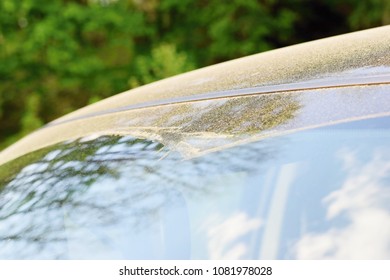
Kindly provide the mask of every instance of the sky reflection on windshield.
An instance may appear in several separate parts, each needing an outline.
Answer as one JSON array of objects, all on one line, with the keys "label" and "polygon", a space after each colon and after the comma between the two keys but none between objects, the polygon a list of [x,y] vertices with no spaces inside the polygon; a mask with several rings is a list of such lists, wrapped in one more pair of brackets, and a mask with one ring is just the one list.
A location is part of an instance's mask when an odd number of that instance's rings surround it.
[{"label": "sky reflection on windshield", "polygon": [[287,135],[249,143],[192,158],[184,158],[182,154],[156,141],[125,136],[107,136],[70,141],[38,151],[2,167],[0,182],[0,258],[7,259],[226,259],[288,258],[318,259],[327,258],[389,258],[390,210],[388,204],[390,179],[388,118],[378,118]]}]

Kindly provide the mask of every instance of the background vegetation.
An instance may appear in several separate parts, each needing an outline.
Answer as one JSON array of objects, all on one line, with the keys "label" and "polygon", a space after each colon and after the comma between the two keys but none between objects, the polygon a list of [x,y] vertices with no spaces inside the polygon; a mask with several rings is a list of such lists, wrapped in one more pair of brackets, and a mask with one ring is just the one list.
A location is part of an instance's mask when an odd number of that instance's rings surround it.
[{"label": "background vegetation", "polygon": [[19,138],[53,119],[78,108],[125,90],[197,68],[243,56],[319,38],[382,25],[390,23],[390,1],[382,0],[234,0],[229,1],[213,0],[19,0],[0,0],[0,150]]}]

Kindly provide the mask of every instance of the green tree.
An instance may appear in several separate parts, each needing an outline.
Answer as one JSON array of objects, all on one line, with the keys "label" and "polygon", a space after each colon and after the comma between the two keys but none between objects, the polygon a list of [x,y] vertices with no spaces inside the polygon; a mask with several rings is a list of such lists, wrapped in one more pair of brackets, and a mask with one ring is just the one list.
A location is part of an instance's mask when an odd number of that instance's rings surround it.
[{"label": "green tree", "polygon": [[170,44],[161,44],[151,50],[151,54],[142,55],[136,58],[135,57],[134,67],[135,75],[130,78],[129,85],[132,88],[171,76],[194,69],[194,67],[185,53],[179,53],[174,45]]},{"label": "green tree", "polygon": [[31,0],[19,1],[5,0],[0,3],[2,14],[0,18],[0,92],[1,120],[0,133],[2,140],[8,142],[36,128],[37,121],[31,122],[31,99],[37,100],[34,110],[34,118],[43,124],[58,116],[85,105],[96,97],[103,98],[127,89],[131,63],[136,52],[136,41],[149,37],[153,30],[146,25],[143,13],[135,8],[131,1],[118,1],[105,6],[95,2],[55,0],[56,1],[35,1]]}]

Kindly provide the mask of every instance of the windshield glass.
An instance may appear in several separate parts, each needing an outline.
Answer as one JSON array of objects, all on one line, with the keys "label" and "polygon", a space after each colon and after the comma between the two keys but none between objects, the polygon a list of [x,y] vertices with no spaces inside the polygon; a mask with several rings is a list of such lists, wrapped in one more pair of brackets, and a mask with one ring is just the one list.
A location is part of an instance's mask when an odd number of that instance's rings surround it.
[{"label": "windshield glass", "polygon": [[28,154],[0,167],[0,259],[225,259],[315,259],[390,258],[390,130],[390,117],[383,117],[346,123],[294,133],[247,143],[195,157],[184,158],[181,154],[156,141],[125,136],[102,136],[94,139],[86,138],[66,142]]}]

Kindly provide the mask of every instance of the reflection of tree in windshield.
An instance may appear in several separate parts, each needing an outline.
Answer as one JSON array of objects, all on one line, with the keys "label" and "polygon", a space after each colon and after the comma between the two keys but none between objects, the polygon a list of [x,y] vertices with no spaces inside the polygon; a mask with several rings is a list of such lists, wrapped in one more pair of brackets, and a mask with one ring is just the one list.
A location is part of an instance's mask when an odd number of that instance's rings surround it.
[{"label": "reflection of tree in windshield", "polygon": [[123,132],[143,138],[156,140],[172,150],[179,151],[183,156],[192,157],[226,146],[236,145],[237,142],[252,136],[258,136],[284,125],[293,120],[301,106],[295,97],[288,93],[283,94],[261,95],[246,96],[175,104],[130,111],[123,119],[118,117],[120,121],[118,132]]},{"label": "reflection of tree in windshield", "polygon": [[[333,241],[351,237],[349,221],[371,221],[372,219],[361,219],[367,205],[361,198],[364,193],[369,194],[369,203],[377,193],[384,211],[371,213],[388,213],[383,189],[377,189],[378,172],[385,174],[384,187],[388,188],[388,134],[383,132],[388,126],[388,118],[378,118],[297,133],[239,145],[190,158],[183,156],[181,152],[154,141],[125,136],[90,137],[60,144],[29,154],[1,167],[0,175],[0,258],[91,258],[120,259],[243,258],[287,258],[307,256],[302,250],[295,256],[292,246],[301,245],[301,249],[311,248],[314,241],[320,247],[328,232],[334,235]],[[350,154],[345,158],[357,176],[348,177],[339,160],[341,154],[347,147],[362,162],[369,162],[375,150],[380,149],[380,161],[363,169],[353,167]],[[324,201],[333,207],[348,204],[359,210],[356,217],[354,212],[342,211],[343,215],[329,219]],[[357,248],[356,242],[350,239],[350,245]],[[346,198],[342,205],[339,198]]]},{"label": "reflection of tree in windshield", "polygon": [[128,117],[128,127],[135,127],[134,134],[142,137],[136,138],[128,136],[104,136],[93,139],[88,137],[52,146],[27,155],[7,164],[0,169],[0,210],[0,239],[7,244],[3,257],[14,257],[17,251],[20,257],[64,258],[68,256],[63,247],[70,247],[70,237],[75,232],[74,228],[103,227],[110,229],[104,238],[101,229],[89,234],[100,234],[98,239],[109,240],[120,224],[131,228],[131,232],[152,232],[158,220],[162,219],[161,212],[170,213],[169,208],[186,210],[183,196],[189,196],[195,201],[201,201],[208,197],[218,197],[224,194],[224,183],[231,174],[247,174],[256,170],[269,158],[275,144],[243,145],[230,149],[197,157],[197,152],[236,142],[234,138],[243,138],[283,124],[292,119],[299,106],[291,97],[278,95],[271,96],[261,95],[257,96],[187,103],[159,108],[150,108],[140,119],[136,110],[133,117]]},{"label": "reflection of tree in windshield", "polygon": [[0,207],[1,232],[0,239],[8,244],[9,250],[15,253],[15,246],[21,250],[19,256],[38,257],[37,252],[43,252],[39,257],[57,258],[67,257],[61,244],[67,242],[66,226],[66,217],[72,216],[73,220],[84,227],[99,225],[105,227],[114,226],[122,220],[127,220],[133,231],[146,230],[151,220],[157,218],[159,211],[165,207],[174,207],[181,193],[185,192],[198,199],[210,195],[217,195],[222,189],[213,189],[209,183],[213,181],[212,177],[219,177],[230,173],[249,172],[254,169],[253,162],[262,162],[266,157],[266,150],[248,149],[231,150],[190,160],[183,160],[179,153],[166,150],[160,143],[129,137],[107,136],[88,141],[84,139],[55,146],[48,149],[47,153],[39,152],[42,157],[24,167],[12,178],[1,182],[4,188],[1,194]]},{"label": "reflection of tree in windshield", "polygon": [[[156,114],[150,114],[150,118],[147,116],[137,121],[142,121],[145,125],[161,127],[172,127],[181,128],[183,133],[211,133],[227,135],[240,135],[258,133],[285,123],[294,118],[295,114],[300,107],[299,103],[287,92],[282,94],[248,96],[215,100],[211,102],[207,101],[188,103],[178,105],[164,108],[164,113]],[[153,110],[163,110],[159,107]],[[152,116],[159,115],[158,119]]]}]

